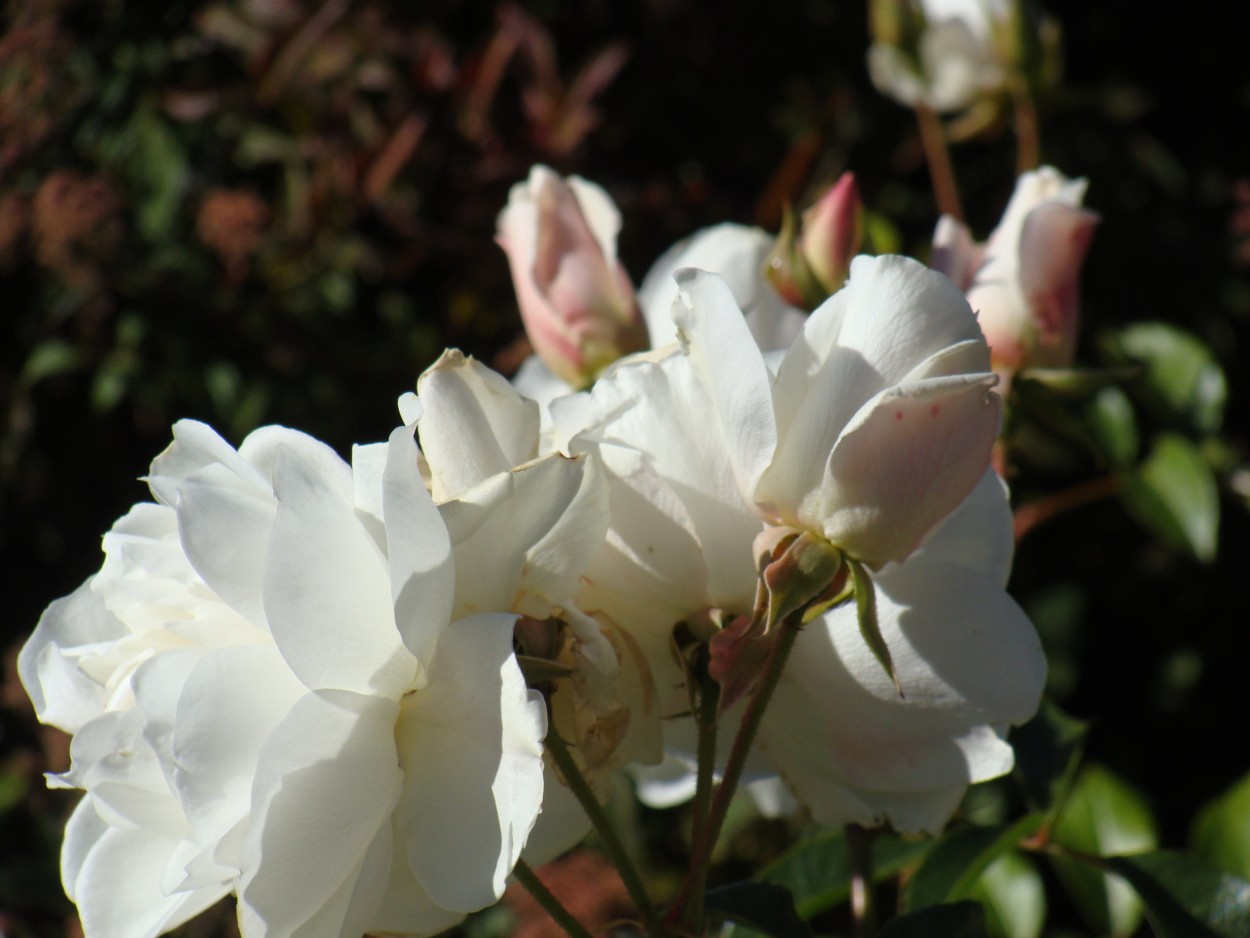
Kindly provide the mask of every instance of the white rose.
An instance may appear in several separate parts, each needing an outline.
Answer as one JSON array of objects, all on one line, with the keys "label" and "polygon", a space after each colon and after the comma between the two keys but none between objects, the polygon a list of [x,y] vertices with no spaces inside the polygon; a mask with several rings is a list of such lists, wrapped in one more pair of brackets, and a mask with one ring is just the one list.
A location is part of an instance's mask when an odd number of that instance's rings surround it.
[{"label": "white rose", "polygon": [[[952,792],[1010,767],[1010,752],[998,737],[1001,727],[1027,718],[1037,703],[1044,666],[1033,629],[996,580],[959,558],[935,556],[926,539],[956,511],[995,513],[986,549],[1000,549],[1005,496],[1000,489],[983,491],[1000,412],[986,346],[967,303],[948,280],[903,257],[856,258],[847,287],[816,310],[771,372],[724,282],[703,272],[683,272],[674,314],[684,347],[661,361],[624,363],[594,387],[574,451],[596,451],[613,473],[609,544],[586,574],[581,608],[602,611],[629,629],[649,656],[659,688],[681,687],[666,646],[672,624],[715,607],[733,616],[751,612],[757,580],[752,545],[761,530],[774,525],[810,531],[875,572],[884,636],[907,696],[903,700],[859,633],[853,610],[838,610],[803,631],[783,679],[782,703],[760,731],[759,751],[802,799],[814,801],[836,787],[847,793],[823,816],[832,822],[887,817],[903,830],[934,829],[950,814]],[[821,700],[803,718],[818,723],[792,735],[808,755],[778,745],[797,694],[817,694],[822,674],[835,700]],[[858,707],[859,695],[869,696],[860,750],[831,744],[842,698]],[[957,663],[929,656],[933,648],[912,630],[942,632],[953,608],[967,621],[946,630],[963,654]],[[1005,693],[988,664],[1008,648],[1019,667],[1019,692]],[[927,607],[910,585],[916,581],[941,590]],[[894,749],[900,763],[868,758],[875,746]],[[934,580],[934,565],[952,571],[946,586]],[[684,708],[678,693],[665,702],[672,714]],[[994,632],[994,642],[968,640],[980,632]],[[681,728],[674,726],[667,739],[680,742]],[[958,771],[951,753],[967,755]],[[898,763],[915,767],[904,779]],[[900,802],[884,793],[909,792]]]},{"label": "white rose", "polygon": [[[88,936],[148,937],[175,926],[233,888],[244,935],[433,933],[497,899],[541,806],[545,708],[526,685],[511,651],[513,614],[486,613],[451,622],[455,572],[447,532],[421,481],[411,428],[393,433],[382,466],[368,459],[355,473],[326,446],[282,427],[257,430],[236,452],[205,426],[185,421],[175,427],[175,444],[154,462],[149,482],[159,505],[140,506],[115,529],[104,569],[85,587],[100,597],[55,603],[22,655],[22,676],[43,718],[63,717],[75,736],[75,764],[64,781],[88,789],[64,845],[66,889],[79,905]],[[139,843],[144,862],[116,864],[117,852]],[[113,805],[144,805],[128,814]]]}]

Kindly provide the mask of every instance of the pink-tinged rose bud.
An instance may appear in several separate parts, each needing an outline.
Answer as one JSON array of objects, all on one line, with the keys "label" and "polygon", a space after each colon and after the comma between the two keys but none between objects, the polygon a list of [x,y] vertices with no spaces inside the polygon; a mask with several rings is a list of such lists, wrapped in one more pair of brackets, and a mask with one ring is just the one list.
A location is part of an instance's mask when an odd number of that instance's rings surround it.
[{"label": "pink-tinged rose bud", "polygon": [[990,348],[994,370],[1006,375],[1027,367],[1059,368],[1068,366],[1074,358],[1078,324],[1078,279],[1099,215],[1080,206],[1086,186],[1085,180],[1069,180],[1051,166],[1021,176],[1002,218],[987,242],[975,245],[967,227],[944,215],[935,230],[932,266],[950,277],[966,293]]},{"label": "pink-tinged rose bud", "polygon": [[822,197],[803,214],[800,238],[800,248],[812,272],[830,295],[840,289],[845,283],[852,258],[858,253],[862,236],[863,204],[854,175],[847,171]]},{"label": "pink-tinged rose bud", "polygon": [[579,388],[589,384],[605,367],[622,356],[648,347],[647,332],[628,276],[616,256],[616,237],[620,227],[620,216],[608,195],[599,187],[574,175],[564,180],[545,166],[534,166],[527,181],[515,185],[497,223],[497,240],[507,255],[525,329],[537,355],[554,375]]},{"label": "pink-tinged rose bud", "polygon": [[847,172],[815,203],[804,212],[799,225],[787,207],[781,230],[765,262],[764,273],[778,295],[791,305],[811,311],[845,284],[851,260],[859,249],[862,233],[863,204],[853,174]]}]

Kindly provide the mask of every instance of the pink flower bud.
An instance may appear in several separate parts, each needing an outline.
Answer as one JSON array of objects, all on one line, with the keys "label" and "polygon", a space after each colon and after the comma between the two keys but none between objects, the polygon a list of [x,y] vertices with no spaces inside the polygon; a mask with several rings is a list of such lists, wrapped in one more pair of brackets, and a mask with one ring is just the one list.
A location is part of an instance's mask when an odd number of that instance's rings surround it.
[{"label": "pink flower bud", "polygon": [[803,214],[799,246],[810,269],[830,295],[844,286],[852,259],[859,250],[862,234],[863,204],[854,175],[847,171],[821,198]]},{"label": "pink flower bud", "polygon": [[552,373],[575,387],[583,387],[616,358],[648,347],[647,333],[629,278],[616,256],[616,236],[620,227],[620,215],[603,189],[574,175],[564,180],[545,166],[534,166],[527,181],[512,187],[508,204],[498,217],[497,240],[507,255],[526,332],[538,356]]},{"label": "pink flower bud", "polygon": [[985,244],[974,245],[967,227],[945,216],[940,220],[934,235],[933,267],[946,274],[964,290],[987,340],[995,370],[1007,374],[1029,367],[1058,368],[1069,365],[1074,357],[1078,324],[1078,278],[1099,216],[1080,206],[1086,184],[1084,180],[1069,180],[1050,166],[1022,175],[999,224]]}]

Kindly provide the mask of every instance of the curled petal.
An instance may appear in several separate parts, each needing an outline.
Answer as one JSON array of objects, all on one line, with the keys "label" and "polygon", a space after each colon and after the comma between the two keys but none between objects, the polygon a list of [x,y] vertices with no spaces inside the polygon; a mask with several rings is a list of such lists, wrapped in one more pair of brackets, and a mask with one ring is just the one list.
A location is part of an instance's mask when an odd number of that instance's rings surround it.
[{"label": "curled petal", "polygon": [[266,624],[262,591],[262,581],[271,530],[277,511],[276,501],[269,490],[238,483],[238,477],[221,464],[214,464],[199,471],[179,486],[177,498],[178,525],[182,547],[195,570],[222,599],[249,621],[263,628]]},{"label": "curled petal", "polygon": [[652,348],[658,349],[678,341],[672,313],[679,289],[674,274],[682,268],[696,268],[720,275],[729,286],[737,306],[745,315],[751,333],[762,350],[771,351],[786,348],[801,328],[805,318],[802,312],[786,303],[760,274],[773,245],[773,236],[761,229],[733,224],[722,224],[701,231],[673,246],[656,261],[643,280],[637,296],[646,318]]},{"label": "curled petal", "polygon": [[191,420],[180,420],[173,425],[174,442],[153,461],[147,480],[153,494],[160,503],[173,507],[176,502],[178,486],[182,481],[208,465],[220,464],[261,490],[267,488],[265,477],[206,424]]},{"label": "curled petal", "polygon": [[729,286],[717,275],[687,268],[675,274],[680,290],[672,313],[690,363],[706,391],[726,442],[740,490],[748,496],[771,459],[778,438],[771,391],[772,380],[759,348],[751,338]]},{"label": "curled petal", "polygon": [[95,938],[153,938],[191,919],[227,894],[229,886],[165,894],[159,889],[166,868],[179,842],[158,830],[110,827],[95,816],[93,800],[89,795],[80,802],[67,826],[62,858],[62,873],[67,893],[78,907],[84,933]]},{"label": "curled petal", "polygon": [[448,532],[421,478],[417,460],[418,453],[410,427],[399,427],[390,436],[383,478],[383,508],[386,527],[390,588],[394,609],[394,621],[408,651],[423,665],[429,662],[439,637],[450,620],[454,592],[455,568]]},{"label": "curled petal", "polygon": [[852,555],[873,567],[905,559],[931,529],[964,500],[986,471],[999,424],[999,397],[987,391],[994,381],[993,375],[969,375],[927,380],[890,389],[866,406],[840,438],[829,458],[825,479],[816,499],[800,508],[800,514],[822,525],[826,538]]},{"label": "curled petal", "polygon": [[431,468],[434,500],[441,502],[453,498],[499,472],[505,472],[538,456],[539,410],[535,402],[522,398],[501,376],[458,351],[449,350],[419,378],[418,387],[422,411],[418,424],[422,449]]},{"label": "curled petal", "polygon": [[[739,486],[720,419],[707,419],[715,410],[704,386],[682,355],[673,354],[659,362],[637,361],[620,366],[596,386],[591,398],[586,430],[569,444],[574,453],[596,448],[624,488],[613,482],[612,509],[616,532],[634,545],[628,549],[665,582],[674,583],[684,595],[706,583],[702,603],[732,607],[752,601],[755,573],[749,544],[762,525]],[[675,558],[689,542],[689,533],[698,548],[683,561]],[[707,573],[687,580],[692,567],[703,567]],[[613,589],[605,576],[595,580],[599,587]],[[676,561],[676,567],[663,564],[662,556]],[[655,499],[650,510],[639,503]],[[651,520],[652,529],[642,523],[643,516]]]},{"label": "curled petal", "polygon": [[[917,369],[953,346],[964,348],[975,342],[982,359],[962,357],[959,362],[967,371],[988,372],[988,354],[967,301],[948,279],[905,257],[855,258],[848,285],[814,312],[780,364],[773,390],[778,438],[775,455],[754,491],[754,500],[790,524],[797,520],[793,512],[822,485],[830,453],[867,402],[897,383],[917,377]],[[880,450],[878,460],[890,460],[890,450]]]},{"label": "curled petal", "polygon": [[440,507],[461,561],[456,566],[474,572],[458,584],[455,618],[487,611],[506,609],[538,618],[549,616],[551,607],[574,593],[587,563],[603,545],[609,523],[607,482],[597,459],[588,455],[574,459],[553,455],[509,472],[502,473]]},{"label": "curled petal", "polygon": [[105,695],[104,688],[80,670],[76,658],[65,651],[90,644],[120,638],[127,632],[121,622],[107,610],[88,580],[70,595],[52,603],[41,617],[34,633],[22,648],[18,658],[18,674],[40,720],[72,734],[102,710]]}]

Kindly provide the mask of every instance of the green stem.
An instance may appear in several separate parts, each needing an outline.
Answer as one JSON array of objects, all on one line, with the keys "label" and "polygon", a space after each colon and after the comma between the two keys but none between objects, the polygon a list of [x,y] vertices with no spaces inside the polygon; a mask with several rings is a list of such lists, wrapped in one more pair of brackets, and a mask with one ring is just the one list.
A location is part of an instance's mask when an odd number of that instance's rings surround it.
[{"label": "green stem", "polygon": [[676,925],[688,917],[686,910],[697,889],[701,890],[711,855],[719,836],[767,705],[776,687],[788,656],[799,634],[799,615],[795,614],[778,624],[776,643],[765,666],[759,685],[750,699],[744,712],[724,769],[721,783],[716,789],[703,832],[703,839],[692,848],[691,864],[678,895],[666,919],[667,924]]},{"label": "green stem", "polygon": [[549,716],[549,729],[546,739],[546,746],[559,772],[587,814],[600,837],[625,886],[643,919],[647,934],[652,938],[663,938],[665,933],[658,916],[651,904],[641,877],[613,826],[603,806],[577,765],[565,742],[555,729],[554,722]]},{"label": "green stem", "polygon": [[872,870],[871,847],[873,832],[856,824],[847,824],[846,830],[849,852],[850,874],[850,900],[854,938],[872,938],[876,933],[876,925],[872,886]]},{"label": "green stem", "polygon": [[[708,825],[713,789],[717,740],[717,716],[720,685],[709,677],[705,659],[697,677],[700,691],[698,712],[696,716],[698,730],[696,792],[692,808],[692,856],[709,856],[714,844],[707,844]],[[703,904],[702,899],[706,882],[707,864],[705,861],[695,873],[689,902],[685,903],[680,924],[696,935],[702,933]]]},{"label": "green stem", "polygon": [[568,910],[550,890],[543,884],[534,871],[525,861],[519,859],[513,870],[513,874],[535,900],[571,938],[594,938],[591,934]]},{"label": "green stem", "polygon": [[952,217],[962,223],[964,216],[944,132],[936,112],[924,105],[916,105],[915,111],[919,133],[929,170],[939,211]]}]

